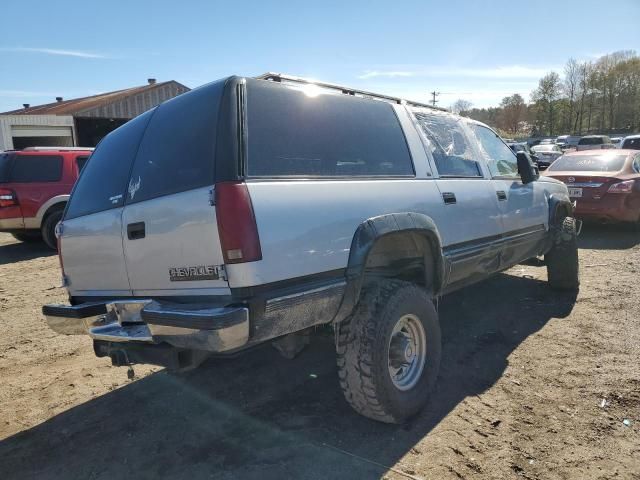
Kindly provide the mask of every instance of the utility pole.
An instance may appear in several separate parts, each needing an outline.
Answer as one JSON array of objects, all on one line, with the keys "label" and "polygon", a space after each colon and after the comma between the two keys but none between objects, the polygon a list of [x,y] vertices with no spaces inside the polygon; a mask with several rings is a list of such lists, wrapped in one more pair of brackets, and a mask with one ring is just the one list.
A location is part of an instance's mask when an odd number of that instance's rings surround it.
[{"label": "utility pole", "polygon": [[432,97],[432,105],[435,107],[438,100],[436,100],[436,97],[440,95],[440,92],[438,92],[434,90],[435,91],[430,92],[430,93]]}]

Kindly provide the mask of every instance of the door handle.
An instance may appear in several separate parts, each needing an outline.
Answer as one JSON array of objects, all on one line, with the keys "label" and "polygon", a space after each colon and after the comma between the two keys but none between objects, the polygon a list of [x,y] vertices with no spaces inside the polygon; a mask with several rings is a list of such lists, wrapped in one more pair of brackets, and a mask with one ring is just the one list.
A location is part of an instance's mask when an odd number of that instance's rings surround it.
[{"label": "door handle", "polygon": [[145,222],[138,222],[136,223],[132,223],[127,225],[127,235],[129,240],[134,240],[144,238],[146,234],[145,229]]},{"label": "door handle", "polygon": [[445,204],[455,204],[457,201],[455,194],[452,192],[443,192],[442,194],[443,200]]},{"label": "door handle", "polygon": [[497,191],[496,193],[499,201],[503,201],[507,200],[507,196],[505,192],[506,191]]}]

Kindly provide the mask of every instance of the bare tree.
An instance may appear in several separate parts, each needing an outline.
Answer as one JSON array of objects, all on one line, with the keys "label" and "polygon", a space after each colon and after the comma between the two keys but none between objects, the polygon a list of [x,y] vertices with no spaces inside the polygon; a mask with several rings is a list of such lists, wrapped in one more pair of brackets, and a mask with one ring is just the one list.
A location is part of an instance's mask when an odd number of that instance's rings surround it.
[{"label": "bare tree", "polygon": [[548,123],[547,125],[550,136],[554,134],[554,113],[555,101],[560,97],[562,90],[562,84],[559,75],[555,72],[551,72],[541,78],[537,89],[533,91],[532,96],[533,101],[541,105],[546,110],[548,117]]},{"label": "bare tree", "polygon": [[469,101],[462,99],[458,99],[450,106],[450,110],[454,113],[459,114],[461,114],[468,111],[472,108],[473,104]]},{"label": "bare tree", "polygon": [[564,68],[564,91],[568,101],[569,111],[567,128],[571,130],[573,126],[575,132],[575,123],[578,119],[576,114],[576,120],[574,120],[574,113],[576,109],[576,97],[579,89],[580,77],[580,66],[574,58],[570,58]]}]

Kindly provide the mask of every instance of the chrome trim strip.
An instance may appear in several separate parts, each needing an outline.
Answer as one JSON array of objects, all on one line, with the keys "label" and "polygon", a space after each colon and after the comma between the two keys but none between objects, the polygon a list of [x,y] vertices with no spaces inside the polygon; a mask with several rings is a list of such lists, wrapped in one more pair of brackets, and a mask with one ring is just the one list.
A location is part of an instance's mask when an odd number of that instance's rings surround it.
[{"label": "chrome trim strip", "polygon": [[569,187],[582,188],[580,187],[591,188],[597,188],[602,186],[603,184],[602,182],[598,183],[599,182],[575,182],[573,183],[567,183],[566,186]]}]

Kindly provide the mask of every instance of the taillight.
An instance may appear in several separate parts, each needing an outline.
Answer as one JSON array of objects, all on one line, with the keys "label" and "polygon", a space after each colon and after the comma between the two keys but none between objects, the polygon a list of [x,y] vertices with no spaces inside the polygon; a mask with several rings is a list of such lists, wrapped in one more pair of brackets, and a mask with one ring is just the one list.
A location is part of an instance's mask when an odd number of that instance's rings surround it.
[{"label": "taillight", "polygon": [[215,185],[215,202],[218,230],[225,263],[240,263],[261,260],[262,256],[260,243],[258,235],[257,226],[251,201],[247,187],[245,183],[229,182],[222,182]]},{"label": "taillight", "polygon": [[610,186],[608,190],[609,193],[629,193],[633,191],[635,180],[624,181],[615,183]]},{"label": "taillight", "polygon": [[10,189],[0,188],[0,207],[9,207],[18,205],[18,201],[14,191]]}]

